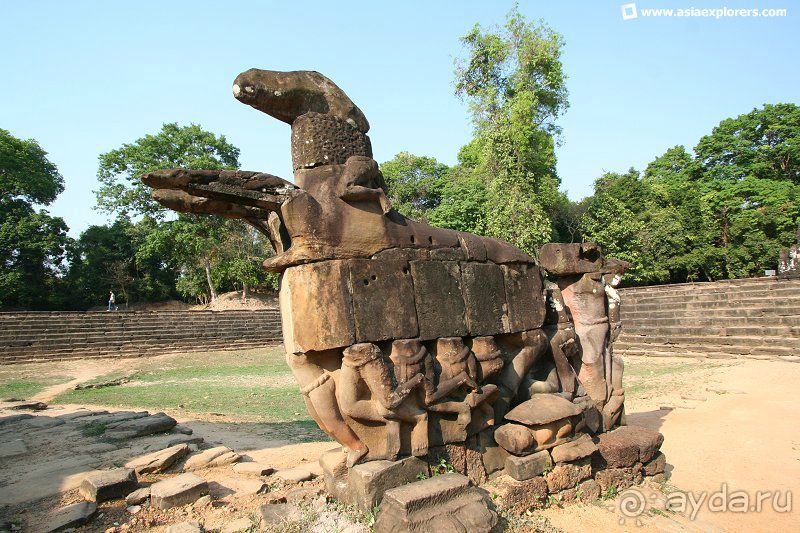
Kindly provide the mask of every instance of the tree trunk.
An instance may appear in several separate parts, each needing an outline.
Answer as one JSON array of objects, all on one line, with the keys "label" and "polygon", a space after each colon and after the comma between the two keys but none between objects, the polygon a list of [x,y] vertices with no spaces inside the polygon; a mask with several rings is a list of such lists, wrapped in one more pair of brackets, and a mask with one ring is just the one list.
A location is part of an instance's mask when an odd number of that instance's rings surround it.
[{"label": "tree trunk", "polygon": [[211,274],[210,262],[208,258],[204,258],[204,267],[205,271],[211,299],[212,302],[217,299],[217,294],[212,281]]},{"label": "tree trunk", "polygon": [[248,284],[245,282],[243,282],[242,300],[243,302],[247,300],[249,289]]}]

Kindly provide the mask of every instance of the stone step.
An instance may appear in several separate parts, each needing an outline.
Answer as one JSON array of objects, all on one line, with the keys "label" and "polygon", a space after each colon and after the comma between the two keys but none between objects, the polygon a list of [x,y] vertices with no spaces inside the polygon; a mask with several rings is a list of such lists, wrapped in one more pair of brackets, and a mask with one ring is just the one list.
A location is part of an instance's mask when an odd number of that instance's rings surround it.
[{"label": "stone step", "polygon": [[762,299],[752,299],[739,302],[729,301],[708,301],[686,302],[670,302],[646,304],[640,304],[637,302],[623,302],[622,305],[623,312],[660,311],[665,311],[669,310],[678,311],[692,311],[710,309],[765,309],[774,310],[776,314],[796,314],[800,308],[800,298],[793,300],[776,302],[767,298]]},{"label": "stone step", "polygon": [[795,362],[800,362],[800,352],[787,352],[775,353],[756,350],[746,353],[735,353],[722,349],[711,347],[699,347],[695,345],[669,345],[647,344],[626,344],[617,348],[615,344],[615,352],[625,357],[641,356],[654,357],[676,357],[699,358],[728,359],[744,358],[768,360],[777,360]]},{"label": "stone step", "polygon": [[797,300],[800,296],[800,288],[794,288],[790,289],[778,289],[771,291],[758,290],[737,292],[725,292],[705,293],[701,292],[684,294],[677,294],[667,293],[659,295],[645,296],[622,293],[623,302],[628,301],[634,301],[639,304],[660,303],[678,301],[685,301],[689,302],[698,301],[749,301],[753,299],[767,298],[774,301],[787,300]]},{"label": "stone step", "polygon": [[635,337],[621,338],[614,345],[614,349],[624,351],[633,346],[656,346],[658,350],[667,352],[686,351],[709,352],[720,352],[735,355],[757,354],[770,355],[800,355],[800,345],[797,341],[791,342],[779,338],[779,342],[771,343],[764,339],[753,339],[749,341],[742,341],[741,338],[727,337],[712,339],[708,339],[692,337]]},{"label": "stone step", "polygon": [[800,326],[780,326],[746,325],[738,326],[722,324],[711,324],[699,325],[692,321],[685,321],[680,325],[665,325],[655,322],[643,325],[623,324],[623,331],[628,336],[663,336],[686,335],[707,337],[718,336],[757,337],[800,338]]},{"label": "stone step", "polygon": [[0,332],[0,343],[5,340],[83,339],[99,339],[120,336],[126,338],[147,338],[174,335],[187,335],[203,337],[223,335],[228,337],[260,331],[280,331],[281,327],[280,323],[260,323],[249,326],[245,325],[233,327],[229,327],[222,325],[211,325],[200,328],[156,328],[117,330],[108,329],[88,328],[73,331],[45,330],[12,330]]},{"label": "stone step", "polygon": [[711,282],[691,282],[675,284],[657,285],[624,288],[623,291],[628,291],[640,293],[657,292],[663,292],[664,290],[677,291],[713,290],[720,288],[749,288],[759,286],[769,287],[776,286],[787,286],[798,283],[798,280],[781,279],[772,277],[773,278],[744,278],[728,280],[723,280]]},{"label": "stone step", "polygon": [[736,315],[732,316],[710,316],[706,313],[687,315],[672,312],[662,313],[641,314],[631,316],[623,313],[622,318],[624,331],[630,328],[649,327],[678,326],[686,325],[701,326],[720,326],[724,327],[747,326],[800,326],[800,316],[773,316],[769,315],[749,316]]}]

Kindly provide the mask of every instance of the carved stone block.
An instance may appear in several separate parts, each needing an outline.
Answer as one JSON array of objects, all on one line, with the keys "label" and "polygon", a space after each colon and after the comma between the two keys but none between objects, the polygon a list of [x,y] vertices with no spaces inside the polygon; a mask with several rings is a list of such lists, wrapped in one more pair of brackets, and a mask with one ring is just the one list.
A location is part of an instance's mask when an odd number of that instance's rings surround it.
[{"label": "carved stone block", "polygon": [[510,332],[507,311],[503,272],[500,266],[492,264],[470,263],[461,263],[462,281],[462,289],[465,303],[467,326],[471,336],[494,335]]},{"label": "carved stone block", "polygon": [[349,289],[349,270],[345,261],[327,261],[291,267],[285,271],[281,280],[280,303],[285,349],[290,353],[302,353],[337,348],[350,345],[355,342],[355,332],[352,308],[352,301]]},{"label": "carved stone block", "polygon": [[538,267],[525,265],[502,265],[504,277],[506,300],[507,300],[510,331],[515,332],[539,328],[543,324],[546,309],[543,296],[542,277]]},{"label": "carved stone block", "polygon": [[464,302],[461,289],[461,277],[459,265],[455,262],[423,261],[411,261],[411,271],[413,280],[417,315],[419,326],[419,338],[424,341],[442,337],[459,336],[465,336],[467,332]]},{"label": "carved stone block", "polygon": [[396,338],[413,338],[418,336],[418,326],[410,268],[405,261],[353,260],[348,262],[350,267],[350,283],[352,290],[356,342],[374,342]]}]

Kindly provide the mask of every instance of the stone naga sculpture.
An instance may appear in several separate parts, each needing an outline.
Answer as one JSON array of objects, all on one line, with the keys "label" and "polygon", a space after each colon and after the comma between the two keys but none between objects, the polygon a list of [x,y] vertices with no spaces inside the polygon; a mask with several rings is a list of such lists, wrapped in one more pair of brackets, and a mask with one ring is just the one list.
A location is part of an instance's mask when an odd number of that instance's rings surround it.
[{"label": "stone naga sculpture", "polygon": [[[162,170],[142,176],[156,200],[177,211],[210,214],[243,219],[268,236],[277,253],[264,262],[265,269],[281,273],[280,302],[287,361],[299,384],[308,410],[321,429],[345,447],[348,467],[365,460],[427,455],[430,449],[486,433],[489,439],[511,409],[535,395],[559,395],[563,402],[542,400],[526,409],[551,410],[522,420],[545,420],[549,426],[525,436],[524,449],[536,450],[566,442],[584,427],[583,412],[595,432],[617,423],[622,407],[610,399],[621,390],[621,381],[609,378],[618,367],[607,363],[610,326],[602,280],[605,262],[597,249],[586,263],[591,269],[551,267],[558,281],[545,289],[541,270],[533,258],[504,241],[431,226],[405,217],[393,210],[367,134],[370,125],[362,112],[333,81],[314,71],[282,72],[251,69],[237,76],[232,89],[236,99],[290,125],[294,184],[267,173],[235,171]],[[591,251],[582,245],[557,245],[566,254]]]}]

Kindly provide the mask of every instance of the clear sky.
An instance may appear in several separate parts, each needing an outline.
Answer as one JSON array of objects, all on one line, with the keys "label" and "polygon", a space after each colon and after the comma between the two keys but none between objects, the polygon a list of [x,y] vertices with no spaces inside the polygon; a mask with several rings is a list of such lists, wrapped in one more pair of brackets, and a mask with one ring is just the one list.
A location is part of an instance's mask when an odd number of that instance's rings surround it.
[{"label": "clear sky", "polygon": [[[242,169],[270,172],[291,179],[288,126],[237,102],[231,95],[231,84],[237,73],[252,67],[279,70],[318,70],[337,82],[367,115],[376,159],[381,162],[404,150],[454,164],[458,150],[472,135],[466,106],[453,95],[453,60],[463,52],[459,40],[477,21],[486,27],[503,21],[512,1],[263,1],[24,1],[0,0],[0,127],[19,137],[37,139],[65,177],[66,189],[49,211],[65,218],[74,236],[91,224],[105,222],[108,216],[93,209],[98,155],[160,128],[162,122],[195,123],[226,137],[241,150]],[[746,112],[765,103],[800,101],[800,3],[791,0],[725,1],[640,0],[637,8],[699,7],[788,8],[787,18],[621,18],[621,1],[581,1],[520,1],[520,11],[530,19],[542,19],[565,37],[564,65],[572,105],[561,121],[565,140],[557,153],[562,186],[574,200],[591,194],[593,181],[604,171],[622,171],[632,166],[641,168],[672,145],[692,146],[722,119]]]}]

